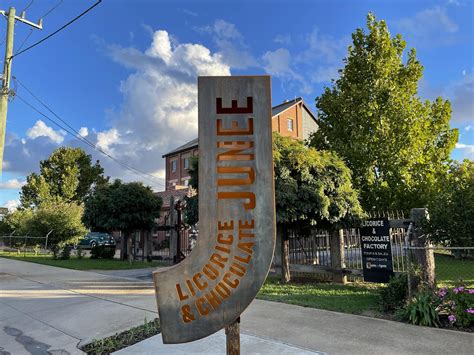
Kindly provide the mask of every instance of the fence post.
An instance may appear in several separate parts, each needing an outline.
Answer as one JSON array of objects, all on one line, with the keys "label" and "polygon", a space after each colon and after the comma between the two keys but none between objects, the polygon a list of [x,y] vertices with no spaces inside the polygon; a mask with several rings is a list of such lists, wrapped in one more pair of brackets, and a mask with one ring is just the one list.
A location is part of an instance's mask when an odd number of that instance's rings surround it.
[{"label": "fence post", "polygon": [[[436,287],[435,264],[434,253],[432,249],[415,249],[414,253],[416,260],[422,267],[422,281],[428,285],[428,287],[433,289]],[[427,237],[423,232],[422,227],[423,221],[428,218],[428,210],[425,208],[413,208],[410,212],[410,218],[413,222],[415,227],[412,234],[412,240],[415,247],[420,247],[424,248],[432,246],[431,245]]]},{"label": "fence post", "polygon": [[331,265],[333,278],[333,282],[341,283],[343,284],[347,283],[347,276],[342,272],[345,267],[344,256],[344,238],[343,229],[338,229],[336,228],[331,230],[330,235],[330,247]]},{"label": "fence post", "polygon": [[283,236],[282,235],[282,229],[280,225],[277,225],[276,234],[276,245],[274,253],[273,262],[273,263],[276,275],[277,274],[281,273],[282,261],[282,250],[280,246],[281,246]]},{"label": "fence post", "polygon": [[290,255],[289,257],[290,249],[289,243],[288,228],[285,226],[281,226],[280,230],[281,238],[281,243],[280,247],[281,253],[281,280],[283,283],[287,283],[291,280],[290,265]]}]

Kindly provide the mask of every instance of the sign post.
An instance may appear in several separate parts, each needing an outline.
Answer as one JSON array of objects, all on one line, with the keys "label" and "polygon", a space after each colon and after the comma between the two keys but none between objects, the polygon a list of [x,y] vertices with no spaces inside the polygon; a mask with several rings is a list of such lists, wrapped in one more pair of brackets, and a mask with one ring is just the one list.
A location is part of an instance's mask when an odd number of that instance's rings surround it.
[{"label": "sign post", "polygon": [[265,280],[269,270],[275,246],[275,213],[272,145],[270,76],[247,76],[243,77],[202,77],[198,78],[199,128],[199,238],[191,254],[179,264],[161,272],[156,270],[153,274],[158,308],[164,343],[184,343],[205,337],[227,327],[229,342],[235,343],[232,335],[238,327],[236,320],[254,298]]},{"label": "sign post", "polygon": [[370,219],[362,222],[362,225],[360,229],[361,247],[363,266],[363,271],[364,281],[369,282],[385,283],[389,282],[390,277],[394,275],[393,268],[390,234],[389,219]]}]

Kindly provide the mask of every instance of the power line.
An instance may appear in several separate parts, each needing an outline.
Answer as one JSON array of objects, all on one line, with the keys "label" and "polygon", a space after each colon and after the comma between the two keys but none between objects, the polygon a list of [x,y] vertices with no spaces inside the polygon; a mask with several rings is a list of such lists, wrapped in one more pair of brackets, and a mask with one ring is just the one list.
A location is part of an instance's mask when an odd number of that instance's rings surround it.
[{"label": "power line", "polygon": [[55,5],[42,16],[40,17],[44,19],[47,16],[57,8],[63,3],[63,0],[60,0],[59,3],[58,3]]},{"label": "power line", "polygon": [[64,29],[73,23],[86,14],[102,2],[102,0],[98,0],[95,4],[90,7],[74,18],[58,29],[30,46],[17,53],[13,55],[9,58],[10,60],[15,57],[31,49],[45,41]]},{"label": "power line", "polygon": [[31,28],[28,34],[23,41],[19,47],[16,51],[17,54],[26,43],[29,38],[32,34],[33,32],[33,28]]},{"label": "power line", "polygon": [[29,4],[22,9],[24,10],[21,10],[21,12],[26,11],[34,2],[34,0],[31,0]]},{"label": "power line", "polygon": [[63,123],[64,125],[61,124],[56,121],[37,108],[26,100],[17,94],[14,95],[17,97],[26,105],[52,123],[56,126],[65,131],[81,142],[96,150],[110,159],[121,165],[121,166],[139,176],[153,183],[157,186],[164,187],[163,183],[156,180],[154,176],[150,174],[133,167],[118,159],[103,150],[95,144],[81,135],[78,131],[71,126],[45,104],[24,85],[18,79],[14,78],[15,82],[16,81],[49,111]]}]

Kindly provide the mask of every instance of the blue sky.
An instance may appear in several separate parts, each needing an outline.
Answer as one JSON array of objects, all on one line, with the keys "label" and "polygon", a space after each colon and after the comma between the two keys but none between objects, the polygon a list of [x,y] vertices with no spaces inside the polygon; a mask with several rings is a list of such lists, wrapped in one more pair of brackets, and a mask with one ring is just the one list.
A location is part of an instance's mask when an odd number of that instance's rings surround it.
[{"label": "blue sky", "polygon": [[[14,206],[19,198],[19,189],[29,173],[39,170],[39,161],[46,158],[58,145],[85,146],[23,103],[19,96],[51,116],[19,83],[23,84],[80,133],[107,153],[148,174],[146,178],[132,173],[94,150],[85,148],[96,159],[100,159],[107,175],[128,180],[140,180],[159,190],[163,189],[164,167],[163,154],[197,135],[197,96],[196,79],[198,75],[272,74],[273,104],[300,96],[313,108],[315,99],[338,73],[355,28],[365,27],[367,12],[373,11],[377,18],[386,20],[391,34],[401,33],[409,48],[414,46],[425,69],[419,92],[421,98],[432,99],[440,95],[451,100],[453,108],[452,126],[460,128],[460,139],[452,157],[474,159],[474,75],[473,2],[467,0],[419,1],[201,1],[104,0],[99,6],[68,28],[40,45],[14,58],[13,74],[19,80],[13,87],[19,95],[9,105],[3,175],[0,184],[0,206]],[[25,48],[69,21],[96,1],[65,0],[45,17],[43,31],[34,30],[22,48]],[[27,10],[27,18],[35,21],[61,0],[35,0]],[[17,23],[15,33],[15,51],[19,48],[30,32],[29,26]],[[13,5],[19,12],[32,0],[12,1],[1,2],[2,9]],[[0,52],[3,59],[6,21],[0,20]]]}]

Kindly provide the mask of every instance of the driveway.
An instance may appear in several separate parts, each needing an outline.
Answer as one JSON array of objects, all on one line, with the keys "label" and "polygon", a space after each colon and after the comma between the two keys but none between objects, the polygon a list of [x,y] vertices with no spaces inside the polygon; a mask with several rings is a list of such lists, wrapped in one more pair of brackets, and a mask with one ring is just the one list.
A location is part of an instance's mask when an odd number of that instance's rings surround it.
[{"label": "driveway", "polygon": [[[72,354],[81,353],[77,348],[77,344],[87,342],[94,338],[101,338],[143,323],[144,319],[154,319],[157,315],[152,283],[144,281],[151,270],[137,271],[135,280],[133,273],[127,274],[127,278],[119,277],[114,273],[103,274],[65,269],[0,258],[0,354],[53,354]],[[330,354],[471,354],[474,347],[474,334],[407,325],[402,323],[259,300],[255,300],[242,316],[241,329],[243,333],[261,339],[272,340],[310,350]],[[147,340],[153,349],[154,338]]]}]

